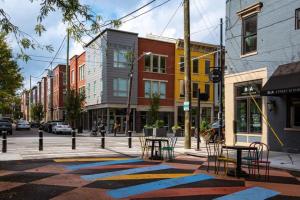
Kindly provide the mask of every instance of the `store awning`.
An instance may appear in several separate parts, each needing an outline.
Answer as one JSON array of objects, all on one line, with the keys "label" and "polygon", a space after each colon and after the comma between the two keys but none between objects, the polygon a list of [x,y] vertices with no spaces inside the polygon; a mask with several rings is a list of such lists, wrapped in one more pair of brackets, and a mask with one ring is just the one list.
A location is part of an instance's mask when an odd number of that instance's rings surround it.
[{"label": "store awning", "polygon": [[264,96],[279,96],[283,95],[300,94],[300,62],[295,62],[293,63],[285,64],[278,67],[263,87],[261,91],[261,95]]}]

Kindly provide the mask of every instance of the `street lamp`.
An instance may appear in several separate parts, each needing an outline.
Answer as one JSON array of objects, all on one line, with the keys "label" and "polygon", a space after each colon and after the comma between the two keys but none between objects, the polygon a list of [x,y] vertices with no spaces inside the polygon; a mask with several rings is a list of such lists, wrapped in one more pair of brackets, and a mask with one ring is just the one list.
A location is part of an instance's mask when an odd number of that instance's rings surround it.
[{"label": "street lamp", "polygon": [[140,55],[137,59],[133,59],[133,55],[132,55],[130,72],[129,77],[129,90],[127,100],[127,105],[126,120],[125,133],[128,134],[129,127],[129,123],[131,111],[130,107],[131,105],[131,98],[132,88],[133,74],[133,70],[134,64],[138,62],[140,59],[146,55],[150,55],[153,53],[151,52],[144,52],[144,53]]}]

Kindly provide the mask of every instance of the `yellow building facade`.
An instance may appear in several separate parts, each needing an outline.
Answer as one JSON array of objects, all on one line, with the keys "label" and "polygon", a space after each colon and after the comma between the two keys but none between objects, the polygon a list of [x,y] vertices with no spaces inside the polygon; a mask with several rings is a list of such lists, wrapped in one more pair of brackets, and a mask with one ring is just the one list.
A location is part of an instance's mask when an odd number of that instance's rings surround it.
[{"label": "yellow building facade", "polygon": [[[200,106],[201,120],[205,120],[211,123],[214,119],[214,109],[215,111],[214,101],[215,97],[214,92],[214,85],[209,78],[209,74],[212,69],[215,65],[216,54],[211,52],[215,52],[217,50],[217,46],[203,43],[195,42],[191,42],[191,81],[192,111],[192,126],[195,126],[196,119],[197,93],[199,87],[202,94],[203,93],[208,93],[209,97],[208,101],[201,101]],[[183,109],[184,97],[184,57],[183,40],[176,40],[175,51],[175,87],[174,120],[175,124],[182,126],[184,125],[184,113]]]}]

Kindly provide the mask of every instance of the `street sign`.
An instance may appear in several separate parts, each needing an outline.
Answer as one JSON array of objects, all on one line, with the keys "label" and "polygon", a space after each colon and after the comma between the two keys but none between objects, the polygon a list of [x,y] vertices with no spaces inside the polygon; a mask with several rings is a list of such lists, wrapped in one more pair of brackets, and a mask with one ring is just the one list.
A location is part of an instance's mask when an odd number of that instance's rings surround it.
[{"label": "street sign", "polygon": [[213,83],[217,83],[221,80],[222,74],[220,69],[216,68],[214,68],[210,73],[210,79]]},{"label": "street sign", "polygon": [[184,111],[189,111],[189,107],[190,103],[188,102],[184,102],[184,103],[183,107]]}]

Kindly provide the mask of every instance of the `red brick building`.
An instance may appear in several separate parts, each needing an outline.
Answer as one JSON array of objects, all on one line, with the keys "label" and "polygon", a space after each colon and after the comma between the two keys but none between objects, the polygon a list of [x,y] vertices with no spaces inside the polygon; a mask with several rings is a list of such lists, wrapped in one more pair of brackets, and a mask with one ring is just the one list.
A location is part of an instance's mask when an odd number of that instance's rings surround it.
[{"label": "red brick building", "polygon": [[53,103],[53,120],[63,120],[64,118],[64,113],[63,109],[64,105],[64,98],[66,86],[65,78],[66,66],[64,65],[58,65],[54,68],[53,73],[53,99],[52,97]]},{"label": "red brick building", "polygon": [[149,124],[149,116],[146,114],[149,109],[150,99],[151,95],[156,94],[160,95],[159,119],[164,121],[165,125],[170,129],[173,124],[174,116],[174,83],[175,49],[175,43],[145,38],[138,38],[138,57],[140,58],[138,62],[138,103],[136,117],[136,129],[139,133],[148,122]]},{"label": "red brick building", "polygon": [[74,55],[70,60],[70,88],[81,92],[85,90],[85,73],[84,75],[85,69],[85,52],[81,53],[83,54],[78,55]]}]

